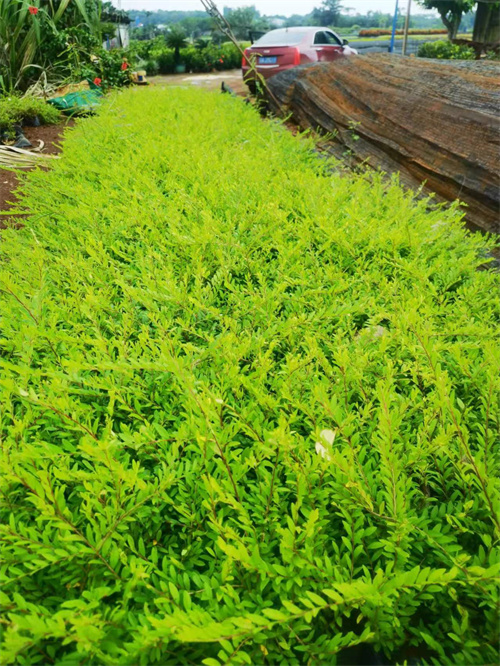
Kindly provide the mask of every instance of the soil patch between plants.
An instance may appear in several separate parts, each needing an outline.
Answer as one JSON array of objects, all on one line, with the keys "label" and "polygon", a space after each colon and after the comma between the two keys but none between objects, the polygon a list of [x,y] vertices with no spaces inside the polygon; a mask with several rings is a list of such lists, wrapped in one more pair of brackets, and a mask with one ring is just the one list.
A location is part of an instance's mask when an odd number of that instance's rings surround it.
[{"label": "soil patch between plants", "polygon": [[[36,127],[24,127],[23,132],[35,148],[40,140],[44,142],[42,153],[47,154],[58,154],[61,150],[61,142],[65,128],[75,125],[73,120],[66,120],[56,125],[51,125]],[[8,170],[0,169],[0,212],[8,211],[17,200],[15,192],[19,186],[20,182],[20,177],[18,173]],[[4,228],[12,224],[18,224],[21,219],[26,216],[17,215],[12,217],[0,216],[0,228]],[[23,173],[30,171],[27,168]]]}]

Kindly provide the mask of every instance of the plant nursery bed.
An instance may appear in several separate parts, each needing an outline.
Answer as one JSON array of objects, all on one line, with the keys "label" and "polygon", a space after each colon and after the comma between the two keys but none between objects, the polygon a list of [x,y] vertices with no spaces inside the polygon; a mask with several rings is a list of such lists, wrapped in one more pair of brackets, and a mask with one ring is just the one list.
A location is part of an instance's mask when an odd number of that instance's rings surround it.
[{"label": "plant nursery bed", "polygon": [[2,230],[0,252],[1,603],[3,610],[3,664],[203,665],[420,664],[497,664],[500,503],[499,374],[500,275],[480,270],[489,242],[464,230],[459,209],[429,208],[386,176],[337,173],[334,158],[317,159],[313,139],[293,135],[277,120],[262,120],[256,109],[231,96],[173,87],[129,90],[106,99],[100,112],[66,134],[62,156],[50,169],[29,172],[16,208],[26,216],[23,228]]}]

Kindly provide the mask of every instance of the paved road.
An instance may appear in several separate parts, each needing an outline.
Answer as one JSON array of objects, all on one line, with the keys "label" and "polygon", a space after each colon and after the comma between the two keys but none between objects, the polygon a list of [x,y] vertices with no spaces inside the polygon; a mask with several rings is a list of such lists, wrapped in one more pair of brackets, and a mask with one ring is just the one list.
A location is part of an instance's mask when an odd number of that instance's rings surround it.
[{"label": "paved road", "polygon": [[[370,42],[364,41],[349,41],[349,45],[358,50],[359,54],[378,53],[383,52],[387,53],[390,46],[390,39],[384,40]],[[416,40],[408,39],[407,52],[409,54],[417,52],[418,48],[425,40]],[[402,51],[403,40],[395,40],[395,48],[394,52],[400,54]]]}]

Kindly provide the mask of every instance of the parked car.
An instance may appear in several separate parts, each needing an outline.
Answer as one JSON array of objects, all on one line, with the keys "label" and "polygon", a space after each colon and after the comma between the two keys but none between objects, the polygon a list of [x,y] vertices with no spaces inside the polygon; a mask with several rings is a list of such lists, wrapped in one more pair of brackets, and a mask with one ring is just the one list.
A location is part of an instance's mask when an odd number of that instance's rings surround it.
[{"label": "parked car", "polygon": [[356,50],[348,46],[347,40],[343,40],[334,32],[330,29],[322,27],[292,27],[272,30],[261,37],[250,47],[245,49],[242,64],[243,77],[252,92],[255,91],[257,77],[255,71],[251,71],[249,62],[255,58],[256,71],[265,78],[269,78],[277,73],[305,63],[328,62],[343,57],[357,54]]}]

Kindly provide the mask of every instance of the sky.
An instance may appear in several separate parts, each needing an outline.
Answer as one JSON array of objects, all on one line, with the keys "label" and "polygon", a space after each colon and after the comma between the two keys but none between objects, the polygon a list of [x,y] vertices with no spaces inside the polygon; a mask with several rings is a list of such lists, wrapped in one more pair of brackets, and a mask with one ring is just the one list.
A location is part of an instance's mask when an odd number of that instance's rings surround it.
[{"label": "sky", "polygon": [[[216,2],[221,10],[224,5],[234,8],[251,5],[255,5],[262,14],[273,15],[307,14],[315,7],[321,5],[321,0],[227,0]],[[121,0],[121,9],[168,10],[203,10],[200,0]],[[355,12],[364,13],[370,10],[375,11],[394,12],[395,0],[345,0],[342,4],[347,8],[352,8]],[[412,8],[412,14],[423,10],[413,1]],[[407,0],[399,0],[400,8],[405,11]],[[119,4],[119,0],[114,0],[115,5]]]}]

